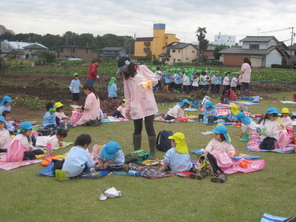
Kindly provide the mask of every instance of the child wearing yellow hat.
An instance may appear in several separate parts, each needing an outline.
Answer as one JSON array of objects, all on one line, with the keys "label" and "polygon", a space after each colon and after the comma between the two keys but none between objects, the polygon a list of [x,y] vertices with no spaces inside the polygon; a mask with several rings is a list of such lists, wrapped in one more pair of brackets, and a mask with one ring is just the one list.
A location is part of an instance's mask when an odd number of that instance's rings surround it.
[{"label": "child wearing yellow hat", "polygon": [[281,120],[282,125],[286,128],[288,127],[293,129],[292,121],[289,115],[290,112],[288,108],[282,108],[280,122]]},{"label": "child wearing yellow hat", "polygon": [[234,122],[238,121],[237,117],[236,116],[240,111],[239,112],[239,107],[235,104],[231,104],[230,106],[231,112],[228,117],[228,121],[230,122]]},{"label": "child wearing yellow hat", "polygon": [[172,172],[186,172],[191,170],[193,171],[194,169],[188,152],[188,148],[186,143],[185,140],[185,135],[182,133],[178,132],[173,135],[168,137],[171,141],[171,144],[172,148],[167,151],[164,157],[164,164],[162,167],[163,172],[164,171],[168,169],[166,168],[169,167]]}]

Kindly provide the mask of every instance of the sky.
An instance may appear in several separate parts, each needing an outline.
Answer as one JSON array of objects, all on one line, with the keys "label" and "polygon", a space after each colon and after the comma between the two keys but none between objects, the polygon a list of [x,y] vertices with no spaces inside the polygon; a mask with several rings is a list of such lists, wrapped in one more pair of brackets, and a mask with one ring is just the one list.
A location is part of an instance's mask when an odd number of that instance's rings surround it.
[{"label": "sky", "polygon": [[180,41],[188,43],[197,42],[196,35],[196,30],[200,27],[205,27],[207,31],[206,38],[210,41],[214,41],[214,36],[219,34],[236,36],[236,42],[247,36],[274,36],[280,41],[285,41],[286,46],[291,44],[291,27],[295,27],[294,34],[296,31],[296,4],[295,0],[287,0],[283,2],[278,0],[247,0],[243,1],[233,0],[141,0],[49,0],[1,0],[0,5],[1,11],[0,24],[17,33],[34,33],[43,35],[47,34],[62,35],[67,31],[71,31],[78,34],[87,33],[93,34],[94,36],[107,34],[124,35],[140,37],[153,37],[153,24],[158,23],[162,23],[166,24],[166,33],[175,34]]}]

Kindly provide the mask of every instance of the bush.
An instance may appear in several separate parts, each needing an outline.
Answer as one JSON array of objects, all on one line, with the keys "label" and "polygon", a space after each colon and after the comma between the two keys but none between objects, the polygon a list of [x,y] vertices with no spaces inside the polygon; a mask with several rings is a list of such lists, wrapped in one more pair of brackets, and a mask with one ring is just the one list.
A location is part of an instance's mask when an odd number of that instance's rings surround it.
[{"label": "bush", "polygon": [[276,64],[272,64],[271,67],[274,68],[278,68],[289,69],[292,67],[289,65],[282,65]]}]

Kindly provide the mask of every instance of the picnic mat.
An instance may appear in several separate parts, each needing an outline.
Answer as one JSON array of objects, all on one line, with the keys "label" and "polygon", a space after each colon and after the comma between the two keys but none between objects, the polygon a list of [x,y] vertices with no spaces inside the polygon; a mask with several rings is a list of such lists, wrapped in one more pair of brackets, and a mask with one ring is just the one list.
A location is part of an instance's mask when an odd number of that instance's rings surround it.
[{"label": "picnic mat", "polygon": [[5,159],[1,158],[0,163],[0,169],[6,170],[10,170],[15,169],[19,167],[26,166],[38,163],[39,163],[44,159],[30,160],[25,160],[18,162],[6,162],[6,157],[4,158]]},{"label": "picnic mat", "polygon": [[261,150],[255,151],[250,149],[250,146],[247,146],[247,150],[249,151],[256,152],[270,152],[283,153],[285,154],[294,153],[294,147],[288,147],[281,149],[280,148],[271,150]]},{"label": "picnic mat", "polygon": [[108,116],[108,117],[102,120],[102,123],[110,123],[119,122],[130,121],[128,119],[118,118],[112,116]]},{"label": "picnic mat", "polygon": [[288,104],[296,104],[296,102],[292,101],[280,101],[281,103]]},{"label": "picnic mat", "polygon": [[246,105],[257,105],[261,103],[256,103],[245,101],[234,101],[233,103],[237,104],[237,105],[241,104]]},{"label": "picnic mat", "polygon": [[[73,142],[62,142],[62,146],[54,148],[51,149],[56,150],[63,148],[64,148],[73,144]],[[33,148],[37,149],[46,150],[46,147],[40,146],[36,146]]]},{"label": "picnic mat", "polygon": [[[245,154],[239,154],[239,156],[233,157],[231,158],[234,159],[243,159],[241,158],[246,159],[257,159],[261,158],[260,156]],[[199,154],[203,154],[204,150],[205,149],[202,149],[198,150],[192,150],[191,152],[198,155]]]},{"label": "picnic mat", "polygon": [[281,222],[285,220],[286,218],[287,220],[287,218],[276,216],[271,215],[266,213],[264,213],[260,221],[261,222]]}]

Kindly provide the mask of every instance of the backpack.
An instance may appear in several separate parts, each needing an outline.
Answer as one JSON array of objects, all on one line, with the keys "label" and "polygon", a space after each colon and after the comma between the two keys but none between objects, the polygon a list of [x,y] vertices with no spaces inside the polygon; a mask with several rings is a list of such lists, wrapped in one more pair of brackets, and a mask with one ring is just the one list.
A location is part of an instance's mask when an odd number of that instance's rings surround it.
[{"label": "backpack", "polygon": [[201,106],[201,102],[197,99],[196,99],[192,101],[192,105],[193,103],[192,107],[195,108],[199,108]]},{"label": "backpack", "polygon": [[296,102],[296,92],[293,96],[293,101]]},{"label": "backpack", "polygon": [[232,100],[236,100],[237,98],[237,97],[234,91],[233,90],[229,90],[228,94],[229,92],[229,98]]},{"label": "backpack", "polygon": [[170,139],[167,138],[172,135],[173,135],[172,131],[168,131],[165,130],[161,131],[160,131],[157,137],[156,142],[156,148],[160,151],[164,152],[168,151],[171,147],[171,143]]},{"label": "backpack", "polygon": [[125,163],[131,163],[131,162],[139,164],[140,163],[148,159],[149,159],[149,153],[148,153],[143,150],[135,150],[130,153],[125,155]]},{"label": "backpack", "polygon": [[223,151],[219,150],[215,150],[211,152],[215,158],[219,167],[223,168],[227,168],[232,166],[233,164],[233,162],[229,156]]},{"label": "backpack", "polygon": [[26,147],[21,144],[20,140],[13,140],[9,145],[7,149],[6,160],[6,162],[18,162],[23,160],[24,156],[24,152],[26,151]]},{"label": "backpack", "polygon": [[199,166],[200,171],[206,174],[207,175],[211,176],[215,176],[220,173],[223,173],[223,170],[218,166],[216,158],[211,154],[209,153],[205,156],[202,155],[199,160],[199,161],[201,164],[200,168]]}]

